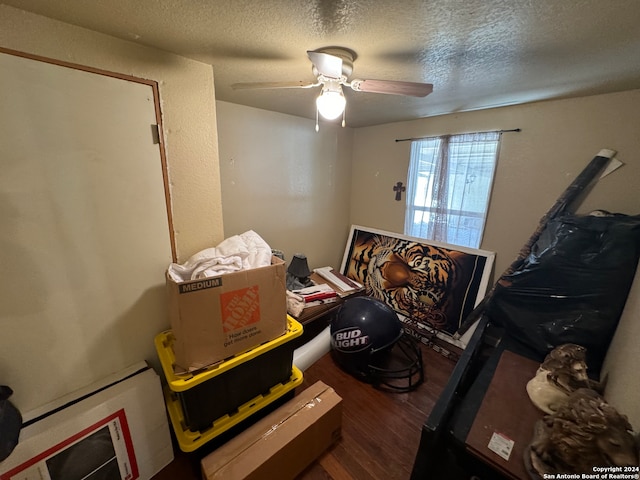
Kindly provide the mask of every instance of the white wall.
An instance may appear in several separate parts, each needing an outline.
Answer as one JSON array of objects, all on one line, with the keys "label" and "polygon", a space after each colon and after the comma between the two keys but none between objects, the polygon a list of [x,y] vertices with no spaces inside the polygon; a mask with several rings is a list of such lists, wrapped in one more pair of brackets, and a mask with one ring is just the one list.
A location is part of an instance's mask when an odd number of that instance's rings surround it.
[{"label": "white wall", "polygon": [[640,382],[638,382],[638,370],[637,366],[640,359],[640,323],[639,319],[640,315],[640,269],[638,269],[624,310],[603,365],[603,377],[607,378],[605,397],[614,407],[627,416],[636,433],[640,433]]},{"label": "white wall", "polygon": [[504,133],[484,237],[480,248],[497,252],[495,272],[499,275],[510,265],[536,228],[542,217],[566,188],[602,148],[616,149],[625,166],[599,182],[583,204],[580,212],[598,208],[626,214],[640,214],[637,190],[640,183],[640,90],[626,92],[448,115],[392,124],[356,129],[354,135],[352,173],[351,221],[357,224],[402,233],[404,218],[404,202],[394,202],[392,186],[398,181],[406,182],[411,142],[395,142],[395,139],[481,131],[521,128],[522,133]]},{"label": "white wall", "polygon": [[339,268],[349,229],[350,173],[352,129],[321,123],[320,131],[316,133],[314,121],[293,116],[217,101],[217,107],[223,213],[226,237],[251,229],[260,234],[272,248],[283,250],[288,263],[295,253],[306,253],[310,268],[330,265]]},{"label": "white wall", "polygon": [[156,81],[159,85],[170,186],[177,254],[179,261],[183,261],[196,252],[223,239],[223,233],[218,156],[213,70],[209,65],[67,24],[0,4],[0,46],[19,51]]}]

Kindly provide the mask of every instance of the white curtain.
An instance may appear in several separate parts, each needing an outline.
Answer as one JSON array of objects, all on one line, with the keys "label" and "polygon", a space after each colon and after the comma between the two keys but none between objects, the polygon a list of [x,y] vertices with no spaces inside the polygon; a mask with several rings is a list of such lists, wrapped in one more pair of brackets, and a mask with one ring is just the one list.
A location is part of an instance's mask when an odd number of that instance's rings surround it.
[{"label": "white curtain", "polygon": [[412,141],[408,183],[407,206],[405,220],[405,234],[436,241],[475,248],[480,247],[499,147],[500,132],[487,132],[459,135],[449,135]]}]

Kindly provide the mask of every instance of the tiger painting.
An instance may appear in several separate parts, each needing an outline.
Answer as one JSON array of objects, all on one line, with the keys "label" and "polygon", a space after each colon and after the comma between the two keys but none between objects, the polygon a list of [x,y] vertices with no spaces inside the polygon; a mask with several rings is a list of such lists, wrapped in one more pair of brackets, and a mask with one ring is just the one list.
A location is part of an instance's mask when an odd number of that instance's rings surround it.
[{"label": "tiger painting", "polygon": [[[458,329],[463,318],[473,307],[477,290],[473,288],[473,281],[477,268],[477,263],[483,259],[467,253],[400,238],[356,230],[343,274],[365,285],[366,294],[385,302],[398,313],[419,322],[427,324],[438,330],[453,334]],[[460,292],[461,285],[465,289]]]}]

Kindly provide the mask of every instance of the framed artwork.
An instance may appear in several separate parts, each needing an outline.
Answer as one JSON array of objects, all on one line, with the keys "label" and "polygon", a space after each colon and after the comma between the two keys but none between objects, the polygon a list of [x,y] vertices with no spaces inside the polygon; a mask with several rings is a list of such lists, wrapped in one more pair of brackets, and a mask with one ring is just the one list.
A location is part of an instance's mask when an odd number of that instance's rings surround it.
[{"label": "framed artwork", "polygon": [[0,480],[127,480],[150,479],[174,459],[169,423],[159,376],[144,360],[33,410],[25,412],[19,441],[12,453],[0,463]]},{"label": "framed artwork", "polygon": [[395,233],[352,225],[341,265],[341,273],[365,286],[367,295],[383,301],[394,309],[410,331],[416,336],[436,334],[440,338],[461,348],[465,347],[473,329],[469,329],[461,339],[453,338],[465,318],[485,296],[496,253],[481,250],[439,243]]},{"label": "framed artwork", "polygon": [[81,430],[4,474],[0,475],[0,480],[40,480],[44,478],[52,480],[89,479],[135,480],[140,477],[124,408]]}]

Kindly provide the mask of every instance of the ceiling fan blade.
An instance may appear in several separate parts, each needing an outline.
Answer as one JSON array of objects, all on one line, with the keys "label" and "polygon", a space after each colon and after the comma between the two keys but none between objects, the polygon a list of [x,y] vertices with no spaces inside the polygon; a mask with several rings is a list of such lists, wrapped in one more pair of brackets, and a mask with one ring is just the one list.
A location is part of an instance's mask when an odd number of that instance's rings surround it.
[{"label": "ceiling fan blade", "polygon": [[339,57],[325,53],[313,51],[307,51],[308,57],[316,68],[319,74],[332,78],[340,78],[342,75],[342,59]]},{"label": "ceiling fan blade", "polygon": [[245,89],[267,89],[290,88],[310,88],[321,85],[318,83],[302,81],[294,81],[292,82],[260,82],[238,83],[231,84],[231,88],[236,90]]},{"label": "ceiling fan blade", "polygon": [[351,88],[356,91],[387,94],[402,95],[420,97],[428,96],[433,90],[433,84],[411,82],[380,80],[352,80],[350,84]]}]

